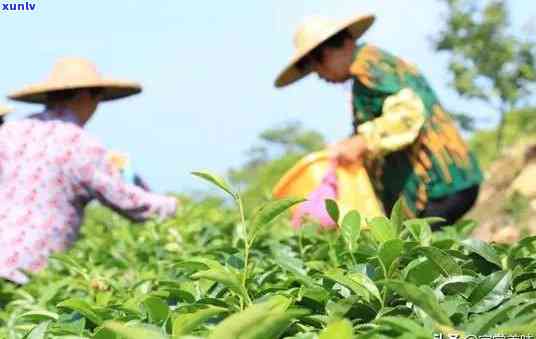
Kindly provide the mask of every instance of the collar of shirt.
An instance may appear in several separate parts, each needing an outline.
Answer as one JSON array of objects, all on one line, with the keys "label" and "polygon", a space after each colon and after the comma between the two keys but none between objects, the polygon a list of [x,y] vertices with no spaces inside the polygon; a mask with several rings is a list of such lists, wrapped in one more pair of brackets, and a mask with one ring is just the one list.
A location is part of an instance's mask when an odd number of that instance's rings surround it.
[{"label": "collar of shirt", "polygon": [[54,110],[50,109],[43,112],[32,115],[30,118],[39,120],[44,121],[60,121],[68,123],[72,123],[80,127],[84,127],[80,120],[72,110],[67,109],[59,110]]}]

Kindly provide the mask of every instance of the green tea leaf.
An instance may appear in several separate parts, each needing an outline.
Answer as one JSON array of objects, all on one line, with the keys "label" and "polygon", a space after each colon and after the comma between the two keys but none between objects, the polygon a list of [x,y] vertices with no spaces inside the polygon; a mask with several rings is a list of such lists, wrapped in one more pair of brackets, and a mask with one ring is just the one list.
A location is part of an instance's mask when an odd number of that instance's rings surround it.
[{"label": "green tea leaf", "polygon": [[517,252],[523,249],[529,249],[532,254],[536,249],[534,245],[536,241],[536,236],[531,236],[523,238],[519,241],[517,245],[512,249]]},{"label": "green tea leaf", "polygon": [[441,240],[433,241],[431,245],[433,247],[435,247],[445,251],[450,250],[448,251],[452,251],[451,248],[458,242],[452,239],[443,239]]},{"label": "green tea leaf", "polygon": [[308,312],[303,310],[290,310],[284,313],[270,313],[255,326],[249,327],[240,335],[239,339],[261,339],[270,338],[274,339],[279,338],[287,329],[291,324],[293,319],[308,314]]},{"label": "green tea leaf", "polygon": [[520,274],[513,279],[513,285],[514,289],[516,289],[518,285],[519,285],[524,282],[529,280],[533,280],[536,279],[536,272],[531,272],[527,273],[524,273]]},{"label": "green tea leaf", "polygon": [[234,272],[229,269],[212,269],[204,271],[198,272],[190,276],[194,279],[205,279],[217,282],[223,285],[228,288],[247,300],[248,296],[247,291],[243,287],[238,273]]},{"label": "green tea leaf", "polygon": [[199,310],[193,313],[183,314],[178,315],[174,318],[173,322],[173,326],[172,333],[174,339],[191,332],[209,319],[213,317],[222,313],[227,312],[227,310],[223,308],[215,307],[212,306],[207,308]]},{"label": "green tea leaf", "polygon": [[29,334],[27,338],[28,339],[45,339],[47,330],[50,323],[50,321],[46,321],[41,323],[33,328],[31,332]]},{"label": "green tea leaf", "polygon": [[336,321],[329,324],[319,335],[318,339],[331,339],[335,338],[340,339],[350,339],[354,338],[353,334],[353,330],[351,322],[345,319]]},{"label": "green tea leaf", "polygon": [[511,282],[511,272],[499,271],[488,276],[474,289],[469,298],[471,305],[471,312],[478,313],[482,313],[488,311],[498,305],[510,295],[509,291]]},{"label": "green tea leaf", "polygon": [[511,304],[510,306],[502,307],[497,310],[477,316],[478,317],[472,317],[470,322],[465,330],[465,332],[470,334],[479,336],[490,333],[488,331],[498,324],[508,319],[508,313],[517,306]]},{"label": "green tea leaf", "polygon": [[99,328],[91,338],[94,339],[118,339],[118,335],[114,332],[107,328]]},{"label": "green tea leaf", "polygon": [[450,276],[445,279],[438,285],[437,290],[447,294],[462,294],[469,286],[473,286],[476,282],[476,278],[471,276],[461,275],[456,276]]},{"label": "green tea leaf", "polygon": [[425,218],[420,218],[420,220],[428,224],[429,225],[433,225],[439,223],[445,222],[447,221],[443,218],[439,217],[423,217]]},{"label": "green tea leaf", "polygon": [[80,264],[74,260],[74,259],[63,253],[55,253],[50,256],[49,255],[49,260],[54,260],[59,262],[63,264],[66,268],[75,273],[79,274],[84,277],[87,278],[87,273],[85,268]]},{"label": "green tea leaf", "polygon": [[32,311],[26,312],[18,316],[18,319],[25,321],[36,322],[41,322],[49,320],[53,320],[55,321],[59,319],[59,315],[57,313],[51,312],[45,310],[42,310],[38,311]]},{"label": "green tea leaf", "polygon": [[444,309],[439,304],[435,296],[426,292],[415,285],[398,280],[386,280],[385,282],[388,287],[392,289],[398,294],[413,304],[418,307],[434,320],[443,325],[452,326],[451,322]]},{"label": "green tea leaf", "polygon": [[64,301],[58,304],[57,307],[70,309],[78,312],[91,321],[95,324],[98,325],[102,324],[103,320],[93,309],[89,303],[81,299],[73,298]]},{"label": "green tea leaf", "polygon": [[103,324],[103,327],[119,335],[124,339],[168,339],[156,328],[152,329],[145,326],[128,326],[122,323],[115,321],[108,321]]},{"label": "green tea leaf", "polygon": [[366,275],[362,273],[356,272],[352,273],[349,273],[347,276],[352,280],[358,284],[362,286],[374,297],[379,301],[380,305],[383,304],[383,301],[378,288],[374,282]]},{"label": "green tea leaf", "polygon": [[[281,296],[274,296],[265,302],[253,305],[241,312],[231,315],[215,327],[208,337],[208,339],[248,339],[261,338],[268,339],[275,338],[290,325],[290,316],[286,316],[286,311],[290,305],[290,300]],[[257,336],[257,331],[263,332],[265,329],[265,337]],[[252,331],[254,334],[247,334],[248,331]]]},{"label": "green tea leaf", "polygon": [[425,220],[421,219],[411,219],[403,222],[403,224],[409,231],[412,235],[417,242],[418,240],[421,246],[430,246],[432,237],[432,232],[429,224]]},{"label": "green tea leaf", "polygon": [[470,237],[474,230],[478,225],[476,221],[474,220],[470,220],[466,219],[464,220],[459,221],[454,225],[453,225],[457,233],[461,235],[462,237],[467,238],[465,237]]},{"label": "green tea leaf", "polygon": [[277,217],[286,211],[293,206],[302,202],[306,199],[288,198],[287,199],[283,199],[269,202],[262,206],[254,215],[251,221],[250,226],[251,238],[254,238],[257,232],[263,227],[267,225],[271,222]]},{"label": "green tea leaf", "polygon": [[[186,262],[189,267],[191,265],[192,268],[196,270],[203,270],[208,268],[213,269],[225,269],[225,266],[224,266],[219,262],[217,260],[211,259],[204,257],[196,257],[194,258],[190,258],[190,261]],[[197,264],[205,265],[203,266],[195,265]]]},{"label": "green tea leaf", "polygon": [[423,285],[429,285],[441,275],[439,271],[436,268],[435,264],[426,258],[421,257],[412,261],[404,268],[403,273],[403,277],[409,282],[414,284],[418,286]]},{"label": "green tea leaf", "polygon": [[165,301],[157,297],[149,296],[142,302],[147,312],[152,323],[158,324],[164,322],[168,318],[169,314],[169,307]]},{"label": "green tea leaf", "polygon": [[492,246],[478,239],[471,238],[462,241],[459,243],[470,251],[475,253],[479,255],[489,262],[494,264],[502,268],[501,259],[495,250]]},{"label": "green tea leaf", "polygon": [[[469,329],[472,326],[480,327],[481,325],[485,325],[492,320],[493,323],[502,322],[502,320],[507,320],[515,315],[516,320],[520,318],[520,314],[526,306],[532,304],[536,305],[536,303],[533,301],[536,297],[536,292],[532,291],[519,294],[513,297],[509,300],[500,305],[500,307],[495,310],[491,312],[487,313],[471,318],[471,322],[467,324]],[[508,315],[505,319],[500,315],[502,310],[511,310],[504,313]],[[480,331],[484,332],[488,330],[484,329]],[[518,312],[514,311],[515,307],[519,312]],[[490,323],[489,327],[495,325]],[[473,323],[473,319],[477,321]],[[471,329],[477,332],[478,330]]]},{"label": "green tea leaf", "polygon": [[345,275],[342,270],[334,269],[325,273],[326,277],[348,288],[357,295],[362,296],[365,300],[369,301],[369,293],[366,288],[366,287],[362,285],[357,281]]},{"label": "green tea leaf", "polygon": [[447,255],[444,251],[434,247],[419,247],[414,250],[423,254],[433,263],[436,268],[443,276],[447,277],[458,276],[463,274],[462,269],[451,256]]},{"label": "green tea leaf", "polygon": [[392,208],[390,218],[391,222],[396,229],[398,234],[400,233],[403,227],[403,222],[408,219],[404,212],[403,207],[403,200],[399,199]]},{"label": "green tea leaf", "polygon": [[387,218],[383,217],[374,217],[369,223],[370,230],[373,237],[377,242],[381,244],[387,241],[392,240],[397,238],[396,228]]},{"label": "green tea leaf", "polygon": [[393,264],[402,254],[404,250],[404,242],[398,239],[392,239],[394,240],[389,240],[380,245],[378,252],[378,256],[384,268],[385,276],[387,278],[389,278],[389,272],[391,272],[391,268]]},{"label": "green tea leaf", "polygon": [[335,224],[339,224],[340,212],[339,208],[335,200],[330,199],[326,199],[325,202],[325,206],[328,213],[331,218],[334,222]]},{"label": "green tea leaf", "polygon": [[531,253],[536,253],[536,248],[533,243],[536,242],[536,236],[531,236],[522,239],[508,251],[507,261],[507,265],[508,269],[513,269],[515,265],[516,260],[521,253],[525,250],[529,251]]},{"label": "green tea leaf", "polygon": [[271,252],[274,257],[274,261],[282,268],[286,271],[293,273],[297,278],[308,286],[313,287],[316,285],[314,280],[309,277],[302,261],[300,258],[297,258],[289,247],[276,244],[271,246]]},{"label": "green tea leaf", "polygon": [[413,320],[406,318],[385,316],[376,320],[375,323],[379,325],[388,327],[396,331],[401,334],[407,333],[412,334],[416,338],[428,339],[434,336],[432,333],[424,328]]},{"label": "green tea leaf", "polygon": [[512,336],[513,338],[517,338],[524,335],[528,338],[532,337],[536,331],[536,320],[526,324],[521,324],[514,326],[501,326],[495,329],[496,333],[500,333],[502,335],[508,336]]},{"label": "green tea leaf", "polygon": [[193,261],[181,261],[183,262],[178,262],[174,264],[173,263],[173,268],[180,269],[184,270],[188,272],[194,272],[204,270],[211,268],[206,264],[201,262]]},{"label": "green tea leaf", "polygon": [[198,171],[190,173],[193,175],[203,179],[215,185],[230,195],[233,199],[237,200],[237,196],[232,189],[228,183],[221,177],[217,175],[211,173],[207,171]]},{"label": "green tea leaf", "polygon": [[360,214],[356,211],[351,211],[345,215],[342,222],[341,228],[341,232],[344,239],[350,252],[353,252],[358,240],[360,235],[361,223],[361,218]]}]

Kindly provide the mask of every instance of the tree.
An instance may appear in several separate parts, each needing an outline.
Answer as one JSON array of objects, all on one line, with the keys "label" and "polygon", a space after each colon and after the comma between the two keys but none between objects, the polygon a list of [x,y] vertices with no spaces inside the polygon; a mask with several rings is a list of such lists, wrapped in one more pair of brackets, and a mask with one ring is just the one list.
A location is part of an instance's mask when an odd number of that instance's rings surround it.
[{"label": "tree", "polygon": [[503,142],[503,129],[506,113],[520,108],[530,93],[530,88],[536,80],[535,63],[535,44],[527,37],[518,37],[511,33],[508,18],[508,13],[505,1],[497,0],[490,1],[474,0],[439,0],[447,4],[448,14],[444,27],[435,43],[436,50],[450,52],[449,68],[453,75],[453,86],[460,95],[467,98],[481,100],[489,105],[500,114],[500,122],[497,138],[497,150],[501,149]]},{"label": "tree", "polygon": [[325,141],[323,137],[320,133],[313,131],[304,129],[300,123],[295,122],[292,122],[266,130],[259,135],[260,143],[254,146],[247,151],[248,159],[244,165],[237,169],[230,169],[228,176],[232,184],[240,188],[245,201],[247,201],[249,206],[257,206],[262,202],[270,198],[272,189],[285,172],[293,166],[300,158],[309,153],[322,149],[325,145]]}]

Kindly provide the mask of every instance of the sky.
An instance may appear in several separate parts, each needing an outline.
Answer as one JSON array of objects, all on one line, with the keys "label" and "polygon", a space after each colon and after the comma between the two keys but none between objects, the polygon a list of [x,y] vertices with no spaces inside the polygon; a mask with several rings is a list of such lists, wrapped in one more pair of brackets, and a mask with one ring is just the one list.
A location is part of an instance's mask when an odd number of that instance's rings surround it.
[{"label": "sky", "polygon": [[[312,76],[284,89],[273,88],[274,79],[293,54],[292,37],[296,28],[307,16],[320,15],[342,20],[358,14],[374,13],[378,20],[361,40],[375,44],[416,64],[427,77],[447,108],[456,111],[475,112],[482,126],[493,123],[493,113],[480,104],[461,99],[449,88],[448,55],[433,52],[432,39],[439,31],[445,11],[438,0],[362,0],[182,1],[101,0],[83,1],[61,0],[29,0],[37,6],[34,12],[0,12],[0,30],[2,34],[2,68],[0,79],[0,94],[5,95],[28,84],[44,80],[58,57],[71,56],[85,57],[96,63],[101,73],[107,76],[141,82],[145,91],[140,95],[110,103],[103,103],[86,128],[108,147],[129,154],[136,169],[155,191],[164,192],[202,189],[204,184],[190,175],[191,171],[205,169],[221,174],[231,167],[239,167],[246,159],[246,151],[258,141],[257,137],[263,130],[292,121],[300,121],[307,127],[321,132],[330,143],[348,136],[351,130],[349,85],[329,85]],[[510,1],[513,24],[519,29],[536,16],[536,8],[528,1]],[[11,119],[18,119],[43,108],[38,105],[21,104],[0,99],[17,110]],[[0,3],[23,3],[27,1],[0,0]]]}]

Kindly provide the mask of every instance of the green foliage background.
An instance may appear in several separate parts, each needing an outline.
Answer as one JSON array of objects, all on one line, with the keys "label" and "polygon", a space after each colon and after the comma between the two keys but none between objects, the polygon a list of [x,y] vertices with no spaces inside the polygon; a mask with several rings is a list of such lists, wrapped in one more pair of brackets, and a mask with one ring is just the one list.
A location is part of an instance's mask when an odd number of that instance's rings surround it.
[{"label": "green foliage background", "polygon": [[237,169],[231,169],[228,174],[229,179],[231,183],[239,188],[243,197],[249,203],[248,206],[257,206],[261,203],[270,200],[272,195],[272,189],[285,172],[289,169],[302,157],[312,152],[320,150],[325,147],[325,138],[318,132],[306,129],[299,123],[295,122],[290,122],[264,131],[259,137],[258,144],[253,146],[247,153],[249,159],[244,165]]},{"label": "green foliage background", "polygon": [[[184,205],[174,219],[161,223],[132,224],[99,205],[90,205],[80,241],[68,253],[54,256],[48,269],[22,288],[1,284],[0,338],[178,338],[381,338],[428,338],[439,332],[447,334],[530,333],[536,324],[536,313],[533,305],[536,259],[533,238],[528,238],[511,247],[486,244],[466,237],[475,225],[466,221],[433,235],[429,225],[434,219],[404,220],[400,209],[396,207],[391,218],[377,218],[369,221],[370,230],[360,229],[359,214],[354,212],[339,218],[340,232],[318,232],[316,225],[310,224],[297,233],[290,229],[287,218],[277,216],[294,202],[273,202],[256,211],[243,227],[241,213],[216,197],[195,201],[184,198]],[[234,194],[233,188],[223,183]]]},{"label": "green foliage background", "polygon": [[[503,140],[504,146],[512,146],[517,143],[524,142],[530,143],[536,141],[536,109],[532,108],[526,108],[510,112],[506,115],[503,130]],[[469,140],[470,147],[475,151],[482,165],[485,167],[489,166],[501,153],[495,146],[495,142],[498,136],[498,132],[495,128],[488,130],[481,130],[474,133]]]},{"label": "green foliage background", "polygon": [[[53,257],[48,268],[22,288],[4,282],[0,286],[0,338],[111,338],[264,338],[322,339],[327,338],[429,338],[436,334],[531,334],[536,328],[536,309],[534,305],[536,269],[535,237],[526,238],[513,246],[491,245],[467,238],[476,224],[466,221],[432,234],[430,226],[434,219],[404,220],[398,207],[389,218],[369,219],[370,230],[361,229],[360,216],[355,211],[340,217],[336,205],[330,205],[330,213],[340,224],[337,232],[319,232],[317,225],[310,223],[298,232],[292,230],[284,211],[297,201],[269,202],[269,191],[279,176],[304,154],[322,147],[323,141],[319,135],[292,123],[293,139],[283,141],[276,128],[261,136],[260,142],[267,145],[262,157],[255,157],[240,170],[231,171],[230,178],[243,189],[243,196],[223,179],[204,172],[197,175],[219,186],[225,192],[196,197],[180,196],[183,205],[174,218],[165,222],[152,221],[136,225],[95,203],[88,207],[81,238],[70,251]],[[509,114],[513,142],[520,129],[529,136],[533,131],[529,124],[531,109]],[[492,137],[483,132],[476,135],[472,141],[487,151],[485,137]],[[269,155],[269,144],[283,149]],[[226,196],[236,203],[236,207],[229,204]]]}]

